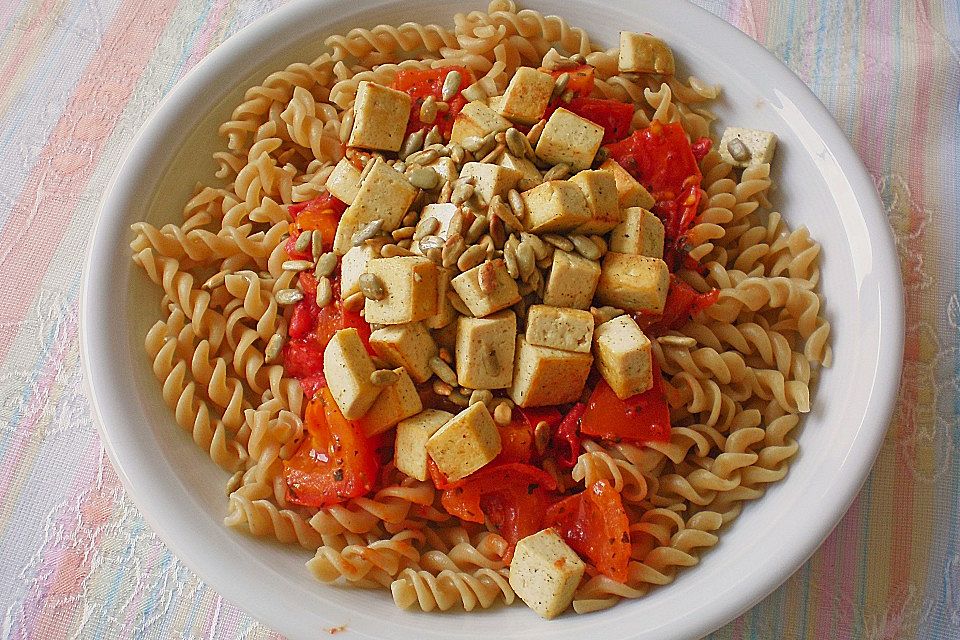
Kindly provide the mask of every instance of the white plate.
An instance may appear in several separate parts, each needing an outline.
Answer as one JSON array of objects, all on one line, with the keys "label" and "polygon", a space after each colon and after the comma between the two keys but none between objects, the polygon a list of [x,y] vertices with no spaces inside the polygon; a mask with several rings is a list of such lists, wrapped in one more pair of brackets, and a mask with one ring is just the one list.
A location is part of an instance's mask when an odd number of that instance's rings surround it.
[{"label": "white plate", "polygon": [[[144,515],[171,549],[222,595],[290,638],[316,638],[325,627],[347,624],[346,637],[433,638],[492,636],[503,638],[694,638],[723,625],[771,592],[803,563],[834,527],[865,479],[883,438],[896,395],[902,355],[902,290],[891,236],[871,180],[835,122],[814,95],[772,55],[722,20],[685,2],[591,0],[564,4],[564,17],[605,45],[616,44],[618,28],[654,32],[671,44],[684,70],[724,87],[718,111],[723,123],[772,130],[781,138],[776,160],[779,206],[792,228],[805,223],[823,246],[822,293],[833,329],[834,366],[824,372],[801,432],[801,449],[786,479],[746,509],[696,567],[682,571],[675,583],[601,613],[543,622],[524,606],[479,613],[423,614],[396,610],[387,592],[336,588],[315,582],[304,567],[308,552],[238,534],[221,524],[227,503],[223,491],[225,476],[174,423],[143,351],[143,334],[155,320],[159,295],[129,260],[130,223],[175,221],[195,182],[212,176],[209,153],[220,144],[215,132],[245,88],[294,60],[311,61],[321,50],[323,36],[361,26],[417,20],[452,24],[452,14],[484,5],[441,0],[301,1],[287,5],[244,29],[210,54],[172,90],[138,134],[106,194],[90,246],[82,296],[82,354],[91,400],[107,451],[123,482]],[[530,0],[523,7],[555,12],[561,3]]]}]

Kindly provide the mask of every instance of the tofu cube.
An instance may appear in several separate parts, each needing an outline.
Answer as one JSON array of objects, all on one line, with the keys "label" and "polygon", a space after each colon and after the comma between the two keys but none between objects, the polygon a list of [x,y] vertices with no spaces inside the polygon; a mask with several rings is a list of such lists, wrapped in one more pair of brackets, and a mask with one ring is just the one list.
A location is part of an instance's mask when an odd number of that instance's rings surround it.
[{"label": "tofu cube", "polygon": [[428,439],[426,446],[427,452],[442,473],[452,482],[467,476],[481,468],[495,458],[501,452],[501,441],[499,431],[489,411],[484,403],[474,403],[449,420]]},{"label": "tofu cube", "polygon": [[440,329],[450,324],[456,318],[457,313],[447,294],[451,289],[451,278],[452,274],[451,270],[442,267],[438,267],[438,308],[437,313],[429,317],[423,321],[424,326],[430,329]]},{"label": "tofu cube", "polygon": [[585,571],[585,564],[552,527],[523,538],[517,544],[509,572],[509,583],[519,598],[544,619],[551,619],[564,612],[571,603]]},{"label": "tofu cube", "polygon": [[549,102],[555,82],[551,75],[529,67],[520,67],[515,72],[502,98],[497,105],[496,109],[501,115],[515,123],[530,125],[535,123],[543,117]]},{"label": "tofu cube", "polygon": [[[451,282],[453,288],[473,315],[477,317],[483,317],[509,307],[518,302],[521,298],[516,282],[510,276],[502,259],[488,261],[453,278]],[[486,293],[480,288],[479,281],[480,269],[492,269],[495,282],[495,286],[492,292]]]},{"label": "tofu cube", "polygon": [[380,279],[386,292],[382,300],[367,299],[365,303],[365,318],[368,323],[389,324],[401,324],[425,319],[437,313],[439,277],[438,268],[436,264],[425,258],[417,256],[401,256],[371,260],[365,272],[372,274]]},{"label": "tofu cube", "polygon": [[632,207],[624,210],[624,221],[612,230],[610,235],[609,244],[609,250],[617,253],[643,255],[661,259],[663,255],[665,231],[663,224],[657,216],[644,208]]},{"label": "tofu cube", "polygon": [[533,162],[527,158],[519,158],[506,151],[501,157],[499,164],[504,167],[520,171],[521,177],[518,181],[515,188],[521,192],[534,188],[542,183],[542,177],[539,171]]},{"label": "tofu cube", "polygon": [[380,394],[381,388],[370,383],[370,375],[376,370],[355,328],[338,330],[326,346],[323,357],[323,373],[329,388],[342,414],[349,420],[356,420],[366,413]]},{"label": "tofu cube", "polygon": [[411,97],[406,93],[367,81],[360,81],[354,106],[355,122],[348,142],[348,146],[395,152],[399,150],[402,144],[412,104]]},{"label": "tofu cube", "polygon": [[406,178],[378,157],[373,160],[373,165],[360,183],[354,200],[344,213],[338,225],[333,247],[337,255],[344,255],[352,246],[352,237],[359,230],[374,220],[382,220],[384,231],[392,231],[399,227],[402,219],[418,194],[418,190]]},{"label": "tofu cube", "polygon": [[369,341],[370,345],[379,357],[394,367],[403,367],[415,382],[423,383],[433,375],[428,363],[430,358],[438,354],[438,348],[430,334],[419,321],[383,327],[372,332]]},{"label": "tofu cube", "polygon": [[619,204],[621,208],[638,207],[649,209],[655,204],[655,200],[643,186],[617,162],[611,158],[600,165],[600,169],[611,172],[614,176],[617,186]]},{"label": "tofu cube", "polygon": [[509,309],[483,318],[459,317],[458,323],[455,352],[455,364],[459,385],[471,389],[499,389],[509,387],[512,379],[517,321],[515,313]]},{"label": "tofu cube", "polygon": [[442,181],[452,181],[458,179],[458,169],[456,164],[452,158],[443,156],[424,166],[434,169],[440,177]]},{"label": "tofu cube", "polygon": [[380,248],[386,243],[386,239],[375,239],[356,247],[352,247],[342,256],[340,265],[341,273],[341,300],[359,291],[359,276],[365,272],[370,261],[380,258]]},{"label": "tofu cube", "polygon": [[579,187],[586,199],[591,218],[575,230],[578,234],[605,234],[618,225],[622,219],[616,182],[614,175],[606,170],[584,170],[573,176],[569,181]]},{"label": "tofu cube", "polygon": [[[729,127],[724,131],[718,151],[724,161],[734,166],[745,168],[752,165],[767,164],[772,161],[776,147],[777,139],[774,133],[766,131],[734,127]],[[749,157],[738,161],[730,152],[729,145],[733,140],[739,140],[746,148],[749,153]]]},{"label": "tofu cube", "polygon": [[455,351],[458,326],[457,322],[452,322],[441,328],[431,331],[431,335],[439,348],[446,348],[452,353]]},{"label": "tofu cube", "polygon": [[514,187],[523,175],[520,171],[495,164],[475,162],[469,162],[464,165],[460,173],[461,178],[473,177],[476,197],[482,205],[489,205],[494,195],[506,196],[507,192]]},{"label": "tofu cube", "polygon": [[401,367],[394,370],[399,376],[398,382],[381,388],[381,392],[365,415],[355,422],[363,431],[366,436],[370,437],[388,430],[404,419],[419,413],[423,408],[421,400],[413,381],[405,369]]},{"label": "tofu cube", "polygon": [[526,341],[533,345],[574,352],[589,353],[591,349],[594,327],[594,317],[589,311],[543,305],[534,305],[529,307],[526,325]]},{"label": "tofu cube", "polygon": [[603,259],[600,277],[596,292],[596,299],[600,304],[612,306],[629,311],[642,311],[657,314],[662,313],[667,295],[669,280],[669,269],[662,259],[645,256],[610,252]]},{"label": "tofu cube", "polygon": [[629,315],[622,315],[597,326],[594,338],[594,351],[598,370],[619,398],[625,399],[648,390],[653,384],[651,342]]},{"label": "tofu cube", "polygon": [[497,96],[489,96],[485,101],[486,105],[499,114],[499,107],[503,99],[502,94]]},{"label": "tofu cube", "polygon": [[534,233],[545,233],[570,231],[588,222],[591,217],[586,198],[580,188],[574,183],[564,180],[552,180],[541,184],[534,188],[521,194],[527,209],[526,227]]},{"label": "tofu cube", "polygon": [[335,167],[333,171],[328,178],[325,185],[330,194],[347,204],[351,204],[354,200],[357,194],[359,186],[361,172],[346,158],[342,158]]},{"label": "tofu cube", "polygon": [[571,352],[529,344],[523,336],[517,336],[513,380],[508,392],[512,400],[521,407],[533,407],[561,404],[578,401],[590,372],[593,359],[592,354]]},{"label": "tofu cube", "polygon": [[451,134],[451,142],[462,144],[467,137],[475,137],[482,138],[490,133],[505,131],[512,126],[510,122],[488,106],[483,101],[475,100],[465,105],[455,119]]},{"label": "tofu cube", "polygon": [[425,482],[428,478],[428,457],[426,444],[430,437],[454,416],[450,413],[445,411],[432,409],[425,409],[419,413],[401,421],[397,424],[394,461],[398,470],[411,477]]},{"label": "tofu cube", "polygon": [[664,41],[648,33],[640,34],[621,30],[618,64],[619,72],[628,72],[649,73],[663,75],[673,75],[675,71],[675,63],[673,53]]},{"label": "tofu cube", "polygon": [[563,108],[558,108],[548,120],[536,146],[536,156],[551,164],[567,163],[574,171],[589,169],[600,146],[605,131],[602,127]]},{"label": "tofu cube", "polygon": [[543,303],[551,306],[578,309],[588,309],[592,302],[601,274],[601,269],[599,263],[587,259],[577,254],[556,250],[553,256],[553,260],[551,269],[544,292]]},{"label": "tofu cube", "polygon": [[[421,220],[428,218],[436,218],[440,223],[438,229],[434,234],[445,240],[449,237],[448,232],[451,221],[458,210],[458,206],[451,203],[441,203],[437,204],[429,204],[424,207],[421,212]],[[415,240],[410,249],[415,253],[422,254],[424,253],[419,245],[419,240]]]}]

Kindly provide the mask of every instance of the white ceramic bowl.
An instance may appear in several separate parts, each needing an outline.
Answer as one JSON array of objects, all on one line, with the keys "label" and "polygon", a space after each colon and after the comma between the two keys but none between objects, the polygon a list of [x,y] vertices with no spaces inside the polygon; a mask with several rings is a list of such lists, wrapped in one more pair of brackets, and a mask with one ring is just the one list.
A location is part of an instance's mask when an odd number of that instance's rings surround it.
[{"label": "white ceramic bowl", "polygon": [[212,52],[171,91],[136,137],[106,194],[90,246],[82,298],[82,353],[91,400],[107,451],[124,484],[146,518],[174,552],[225,597],[290,638],[314,638],[326,627],[347,624],[347,637],[410,638],[495,637],[508,638],[694,638],[719,627],[766,596],[800,566],[835,526],[864,480],[881,443],[896,395],[902,352],[902,294],[893,242],[871,180],[835,122],[806,86],[760,46],[723,21],[686,2],[588,0],[566,3],[528,0],[523,7],[564,14],[571,24],[586,28],[600,44],[614,44],[619,28],[653,32],[667,39],[685,70],[724,87],[718,110],[722,123],[774,130],[780,138],[776,168],[778,205],[791,226],[807,225],[823,246],[823,296],[833,329],[834,364],[822,376],[800,436],[801,449],[786,479],[747,507],[698,566],[684,570],[673,584],[604,612],[544,622],[522,605],[488,612],[432,614],[396,611],[388,592],[337,588],[315,582],[302,565],[309,555],[300,548],[254,539],[225,527],[224,475],[177,426],[161,398],[142,346],[144,332],[154,322],[159,295],[129,260],[130,223],[144,219],[156,223],[177,220],[195,181],[211,178],[210,152],[220,144],[215,130],[247,87],[292,61],[310,61],[321,51],[323,36],[356,27],[416,20],[451,24],[454,12],[484,7],[483,3],[440,0],[313,1],[300,0],[261,18]]}]

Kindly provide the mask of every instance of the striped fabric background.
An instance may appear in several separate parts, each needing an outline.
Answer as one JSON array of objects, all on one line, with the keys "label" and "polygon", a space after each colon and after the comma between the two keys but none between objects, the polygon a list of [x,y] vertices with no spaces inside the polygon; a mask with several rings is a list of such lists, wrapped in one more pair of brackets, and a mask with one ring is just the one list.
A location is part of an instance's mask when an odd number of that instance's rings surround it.
[{"label": "striped fabric background", "polygon": [[[77,302],[82,256],[98,200],[120,153],[157,101],[202,57],[239,28],[279,4],[279,0],[1,0],[0,7],[0,272],[3,276],[0,309],[0,639],[51,638],[278,638],[275,634],[221,598],[180,563],[150,531],[124,493],[101,448],[81,390],[77,343]],[[853,142],[873,176],[897,235],[907,293],[907,353],[899,409],[873,474],[841,524],[817,554],[778,591],[711,639],[782,638],[957,639],[960,635],[960,325],[958,210],[960,50],[960,7],[948,0],[696,0],[772,50],[822,98]]]}]

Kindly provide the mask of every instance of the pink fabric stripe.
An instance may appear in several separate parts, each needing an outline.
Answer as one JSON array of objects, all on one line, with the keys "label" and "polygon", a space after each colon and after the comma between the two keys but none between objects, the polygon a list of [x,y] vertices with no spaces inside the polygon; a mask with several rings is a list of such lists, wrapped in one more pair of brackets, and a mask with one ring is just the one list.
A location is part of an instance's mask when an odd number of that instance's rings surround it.
[{"label": "pink fabric stripe", "polygon": [[198,39],[186,63],[185,68],[190,69],[206,55],[211,41],[215,33],[224,26],[222,24],[222,19],[226,9],[230,4],[230,0],[217,0],[217,1],[207,18],[205,26]]},{"label": "pink fabric stripe", "polygon": [[[116,15],[41,153],[0,234],[0,265],[19,282],[19,286],[9,289],[5,298],[4,321],[11,323],[22,322],[46,270],[36,265],[47,265],[59,247],[76,205],[115,126],[147,64],[176,5],[176,0],[160,0],[144,3],[134,0],[125,0]],[[16,336],[0,335],[0,361],[4,360]],[[56,185],[56,198],[41,199],[41,192],[50,192],[50,185]],[[19,251],[29,241],[30,251]],[[98,108],[90,109],[89,104],[97,104]]]},{"label": "pink fabric stripe", "polygon": [[[80,467],[69,495],[79,498],[86,497],[77,510],[65,509],[58,515],[55,527],[63,534],[56,544],[44,550],[43,558],[33,577],[36,581],[21,610],[21,625],[14,629],[10,640],[27,640],[33,638],[65,638],[74,617],[64,615],[63,601],[70,602],[80,596],[80,585],[89,574],[94,554],[87,552],[98,547],[107,529],[104,525],[114,513],[105,491],[88,491],[94,480],[97,468],[92,464],[84,468]],[[77,540],[75,525],[78,512],[84,525],[84,531],[93,531],[93,538]],[[86,460],[96,459],[100,443],[92,440],[88,449],[79,459]]]}]

